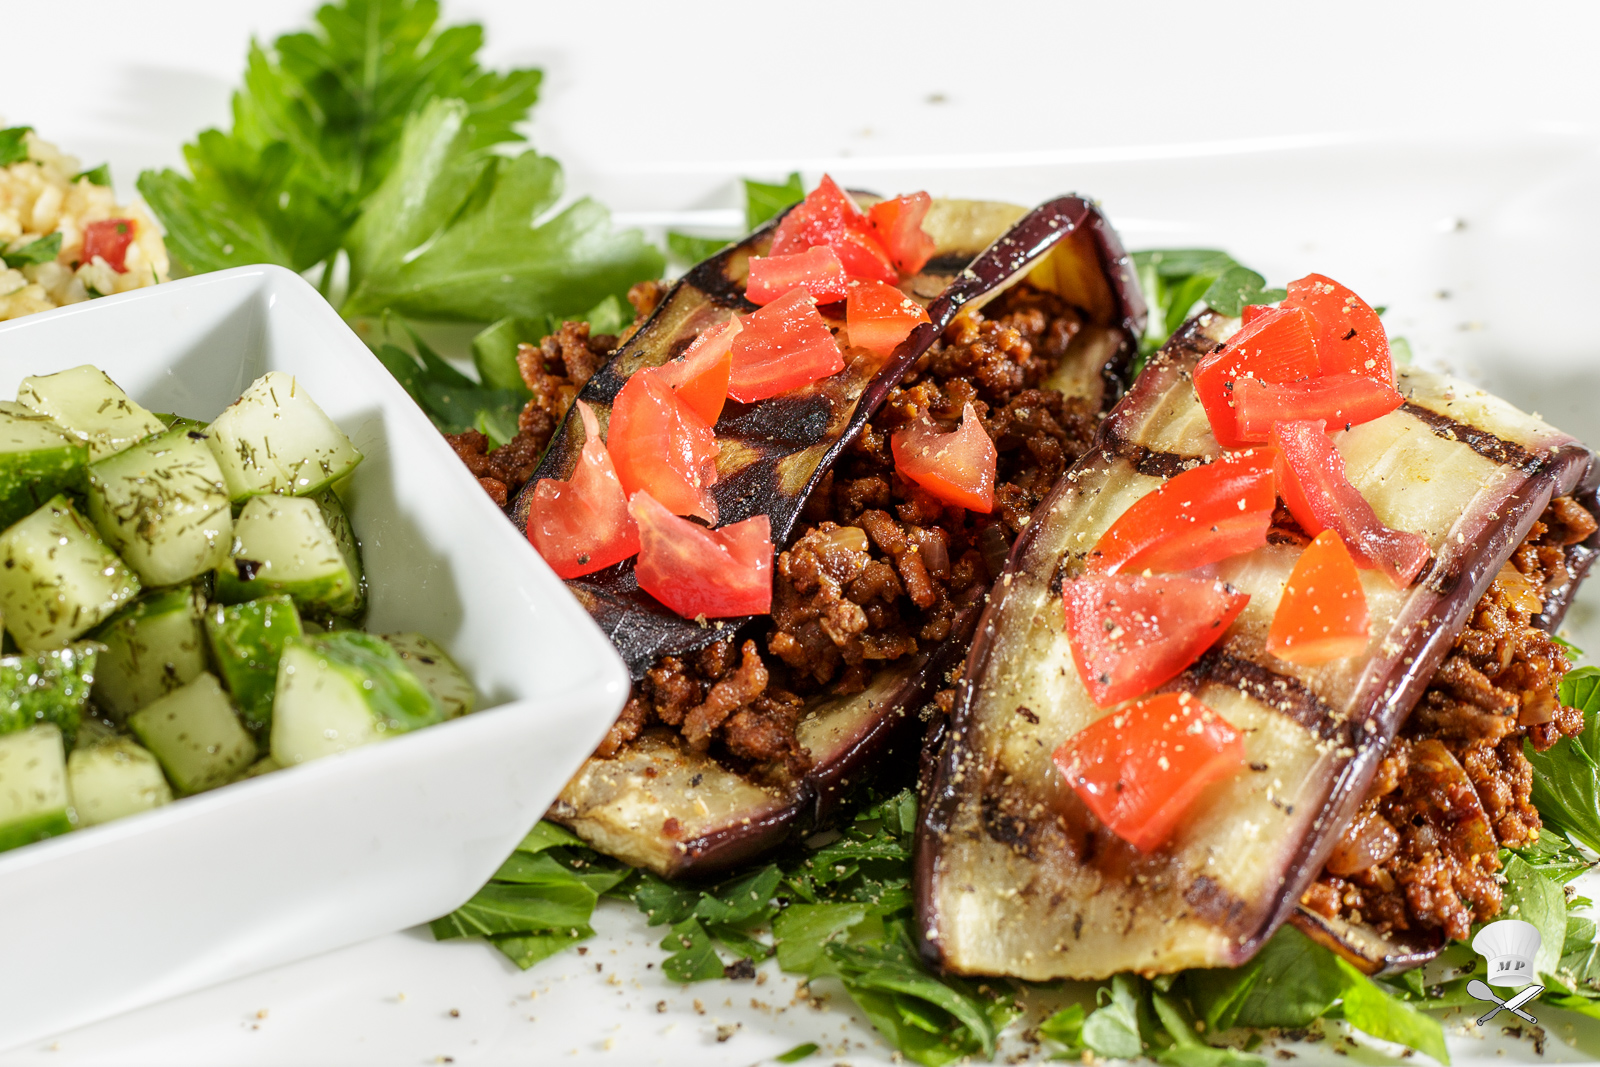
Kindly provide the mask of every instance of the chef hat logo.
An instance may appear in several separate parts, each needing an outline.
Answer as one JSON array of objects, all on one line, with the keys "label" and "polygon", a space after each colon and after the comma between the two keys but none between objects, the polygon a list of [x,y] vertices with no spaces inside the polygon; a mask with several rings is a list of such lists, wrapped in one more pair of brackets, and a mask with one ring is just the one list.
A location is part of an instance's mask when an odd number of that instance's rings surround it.
[{"label": "chef hat logo", "polygon": [[1508,986],[1523,986],[1535,981],[1534,961],[1541,947],[1541,937],[1536,927],[1525,921],[1511,919],[1493,922],[1484,927],[1472,941],[1472,948],[1488,962],[1486,981],[1493,985]]}]

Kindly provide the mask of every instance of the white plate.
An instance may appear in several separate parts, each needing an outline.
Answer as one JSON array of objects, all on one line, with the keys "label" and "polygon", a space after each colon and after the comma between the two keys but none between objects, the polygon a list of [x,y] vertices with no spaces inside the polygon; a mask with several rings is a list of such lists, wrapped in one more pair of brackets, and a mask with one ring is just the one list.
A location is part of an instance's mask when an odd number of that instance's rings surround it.
[{"label": "white plate", "polygon": [[[1590,306],[1600,287],[1600,219],[1592,202],[1598,141],[1574,135],[1547,134],[1496,140],[1339,139],[1295,147],[1217,146],[1061,161],[1024,159],[1007,168],[907,168],[902,162],[861,160],[833,170],[853,185],[1035,201],[1070,188],[1100,196],[1131,248],[1207,244],[1226,248],[1279,282],[1316,269],[1346,282],[1387,311],[1390,332],[1408,336],[1423,363],[1450,365],[1589,441],[1600,441],[1600,338]],[[203,992],[0,1056],[0,1064],[423,1063],[576,1063],[749,1064],[809,1040],[824,1046],[812,1063],[889,1063],[888,1053],[839,993],[825,1012],[791,1004],[794,984],[766,964],[767,982],[675,986],[659,977],[661,928],[647,928],[630,906],[605,904],[596,915],[597,936],[583,956],[565,953],[523,974],[483,944],[432,942],[425,930],[407,932]],[[1529,1039],[1477,1035],[1459,1014],[1447,1022],[1457,1065],[1536,1060]],[[1549,1011],[1546,1061],[1600,1059],[1600,1023]],[[736,175],[689,168],[673,219],[695,218],[677,209],[724,209],[736,203]],[[613,204],[667,211],[652,200],[657,174],[595,175]],[[1586,588],[1568,622],[1574,641],[1600,651],[1599,580]],[[1297,1050],[1303,1059],[1337,1062],[1326,1043]],[[718,1027],[739,1027],[721,1044]]]},{"label": "white plate", "polygon": [[473,680],[485,709],[465,718],[176,802],[168,807],[0,854],[0,1047],[425,921],[460,904],[495,870],[604,732],[626,696],[626,672],[604,637],[501,515],[396,382],[309,284],[281,267],[240,268],[0,323],[0,395],[13,396],[19,379],[92,361],[148,408],[210,419],[267,369],[290,372],[366,455],[341,492],[365,558],[370,600],[366,624],[374,632],[421,631],[445,645]]}]

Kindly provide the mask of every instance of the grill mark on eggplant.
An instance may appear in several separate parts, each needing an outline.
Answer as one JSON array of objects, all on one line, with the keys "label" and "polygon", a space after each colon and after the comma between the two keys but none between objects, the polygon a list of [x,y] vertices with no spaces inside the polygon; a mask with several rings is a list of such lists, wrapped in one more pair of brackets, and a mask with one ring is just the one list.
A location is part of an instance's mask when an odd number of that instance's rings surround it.
[{"label": "grill mark on eggplant", "polygon": [[1406,413],[1426,424],[1437,437],[1466,444],[1473,452],[1501,466],[1508,466],[1528,474],[1534,473],[1543,461],[1543,456],[1515,443],[1407,400],[1402,408]]},{"label": "grill mark on eggplant", "polygon": [[751,404],[742,404],[730,399],[715,427],[718,436],[731,435],[746,439],[757,439],[781,446],[797,449],[820,443],[826,436],[831,408],[825,397],[810,395],[797,398],[774,397],[770,400]]},{"label": "grill mark on eggplant", "polygon": [[1208,876],[1198,875],[1184,892],[1184,900],[1196,916],[1217,926],[1225,926],[1237,922],[1244,912],[1246,904]]},{"label": "grill mark on eggplant", "polygon": [[[772,541],[779,550],[789,542],[807,499],[838,456],[850,445],[904,374],[967,303],[983,299],[1064,240],[1085,237],[1113,302],[1110,323],[1125,335],[1119,354],[1104,372],[1118,387],[1107,391],[1108,399],[1121,392],[1120,377],[1132,356],[1146,313],[1129,258],[1097,209],[1079,196],[1051,200],[1022,218],[987,250],[962,265],[954,280],[927,308],[931,323],[920,325],[872,374],[852,400],[846,395],[855,379],[848,371],[811,387],[802,397],[779,397],[746,406],[732,405],[716,427],[719,438],[735,440],[755,458],[736,471],[726,471],[712,490],[723,525],[762,513],[770,517]],[[618,349],[580,392],[580,398],[606,412],[629,375],[641,367],[659,365],[689,340],[682,329],[676,337],[660,337],[669,322],[704,322],[724,310],[755,311],[745,297],[737,258],[763,252],[781,216],[692,269],[677,283],[638,332]],[[750,617],[725,620],[721,630],[681,618],[638,589],[630,560],[616,570],[567,581],[616,646],[636,681],[662,656],[694,652],[750,622]],[[582,436],[570,411],[536,470],[509,510],[513,521],[524,528],[534,489],[541,478],[567,478],[575,462]],[[821,449],[801,489],[786,491],[776,475],[779,461],[809,449]],[[841,426],[833,420],[849,407]]]},{"label": "grill mark on eggplant", "polygon": [[1335,710],[1300,681],[1244,656],[1236,655],[1225,647],[1213,647],[1176,679],[1160,687],[1161,692],[1186,690],[1198,694],[1205,685],[1214,684],[1243,692],[1302,726],[1323,740],[1348,745],[1355,741],[1356,724],[1341,720]]},{"label": "grill mark on eggplant", "polygon": [[1103,431],[1103,451],[1108,458],[1118,458],[1128,461],[1138,473],[1167,480],[1204,462],[1206,458],[1198,456],[1193,457],[1166,451],[1157,451],[1127,439],[1114,430],[1108,428]]}]

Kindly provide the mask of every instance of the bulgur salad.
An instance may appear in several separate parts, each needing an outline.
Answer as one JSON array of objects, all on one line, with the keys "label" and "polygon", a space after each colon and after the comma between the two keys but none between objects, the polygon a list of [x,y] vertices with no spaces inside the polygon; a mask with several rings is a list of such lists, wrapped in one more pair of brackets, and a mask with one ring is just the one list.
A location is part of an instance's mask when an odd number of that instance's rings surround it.
[{"label": "bulgur salad", "polygon": [[0,128],[0,302],[0,321],[87,300],[94,297],[129,291],[168,280],[169,262],[160,231],[140,202],[118,203],[105,166],[85,171],[79,160],[36,135],[29,127]]}]

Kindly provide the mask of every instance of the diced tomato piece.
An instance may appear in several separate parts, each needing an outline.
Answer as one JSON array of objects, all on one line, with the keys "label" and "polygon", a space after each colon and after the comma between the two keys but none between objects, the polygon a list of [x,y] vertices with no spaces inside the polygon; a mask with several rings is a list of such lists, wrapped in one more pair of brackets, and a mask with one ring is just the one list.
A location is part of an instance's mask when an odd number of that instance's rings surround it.
[{"label": "diced tomato piece", "polygon": [[941,432],[926,420],[912,423],[894,432],[890,441],[896,471],[942,501],[986,514],[993,510],[998,451],[982,426],[972,403],[964,405],[962,423],[954,432]]},{"label": "diced tomato piece", "polygon": [[1291,571],[1268,634],[1265,650],[1281,659],[1306,666],[1360,654],[1366,648],[1369,634],[1369,616],[1366,598],[1354,560],[1337,533],[1330,529],[1319,533],[1305,549]]},{"label": "diced tomato piece", "polygon": [[1141,575],[1125,573],[1112,575],[1086,574],[1063,585],[1066,630],[1077,669],[1095,703],[1104,708],[1144,693],[1176,677],[1218,640],[1249,601],[1249,597],[1216,580],[1175,575]]},{"label": "diced tomato piece", "polygon": [[1246,305],[1242,311],[1242,325],[1247,326],[1263,315],[1275,310],[1271,305]]},{"label": "diced tomato piece", "polygon": [[1247,760],[1243,735],[1213,710],[1186,693],[1162,693],[1105,716],[1077,733],[1054,753],[1054,761],[1067,782],[1108,829],[1143,852],[1151,852],[1167,841],[1201,793],[1211,784],[1236,774]]},{"label": "diced tomato piece", "polygon": [[608,567],[639,552],[638,528],[628,511],[628,502],[607,449],[601,438],[598,422],[589,405],[579,399],[576,405],[585,430],[585,440],[572,476],[569,480],[541,479],[535,488],[525,530],[531,543],[560,578],[571,579]]},{"label": "diced tomato piece", "polygon": [[136,235],[137,221],[130,218],[115,218],[88,223],[84,228],[82,258],[83,264],[91,263],[96,256],[102,258],[117,273],[126,272],[126,252]]},{"label": "diced tomato piece", "polygon": [[624,491],[631,497],[642,489],[674,513],[697,516],[714,525],[718,511],[709,490],[717,480],[716,461],[718,449],[712,429],[655,373],[636,373],[627,380],[614,401],[608,427],[607,445]]},{"label": "diced tomato piece", "polygon": [[811,297],[803,288],[797,288],[743,319],[743,330],[732,344],[733,362],[728,394],[744,404],[782,394],[843,370],[844,362],[837,343],[816,309]]},{"label": "diced tomato piece", "polygon": [[684,618],[720,618],[767,613],[771,610],[773,550],[769,518],[762,514],[714,531],[678,517],[644,491],[632,495],[628,507],[638,526],[640,546],[635,570],[639,587]]},{"label": "diced tomato piece", "polygon": [[756,305],[767,305],[796,287],[804,288],[819,305],[846,299],[849,280],[837,253],[828,246],[820,245],[799,253],[750,258],[746,297]]},{"label": "diced tomato piece", "polygon": [[1264,546],[1277,499],[1271,450],[1257,449],[1245,453],[1229,454],[1218,461],[1180,473],[1134,503],[1106,530],[1085,561],[1090,572],[1111,574],[1123,570],[1186,571]]},{"label": "diced tomato piece", "polygon": [[1426,540],[1418,534],[1393,529],[1383,524],[1364,497],[1348,480],[1343,459],[1319,420],[1276,423],[1270,438],[1278,453],[1275,466],[1279,493],[1303,531],[1313,536],[1330,529],[1337,533],[1360,566],[1380,568],[1398,587],[1407,587],[1428,560],[1429,550]]},{"label": "diced tomato piece", "polygon": [[916,326],[930,321],[925,309],[897,288],[874,280],[857,280],[850,283],[846,309],[847,332],[851,344],[886,356],[905,340]]},{"label": "diced tomato piece", "polygon": [[1266,442],[1274,424],[1281,421],[1323,420],[1326,424],[1348,428],[1378,418],[1400,406],[1404,399],[1392,386],[1364,376],[1341,373],[1294,382],[1271,383],[1245,378],[1235,380],[1232,396],[1238,436],[1249,441]]},{"label": "diced tomato piece", "polygon": [[820,245],[832,247],[850,277],[871,278],[893,284],[899,280],[896,269],[877,232],[852,199],[839,188],[829,176],[824,175],[817,187],[785,216],[776,229],[769,255],[776,256],[798,253]]},{"label": "diced tomato piece", "polygon": [[1232,390],[1236,381],[1247,376],[1271,383],[1292,382],[1318,373],[1317,353],[1314,344],[1314,325],[1310,314],[1299,308],[1278,308],[1258,317],[1231,337],[1222,348],[1203,357],[1194,368],[1194,384],[1218,443],[1227,450],[1249,445],[1237,432]]},{"label": "diced tomato piece", "polygon": [[727,398],[732,366],[732,345],[743,329],[741,321],[736,314],[726,322],[702,331],[680,357],[654,369],[638,372],[652,374],[673,388],[678,400],[687,406],[709,426],[714,426]]},{"label": "diced tomato piece", "polygon": [[1367,303],[1349,289],[1322,275],[1312,274],[1289,284],[1283,306],[1305,308],[1315,320],[1316,342],[1320,375],[1351,373],[1368,377],[1390,386],[1395,385],[1395,375],[1387,337],[1379,316]]},{"label": "diced tomato piece", "polygon": [[929,194],[923,191],[878,202],[869,209],[868,216],[899,272],[904,275],[912,275],[921,270],[937,249],[936,243],[921,227],[932,201]]}]

